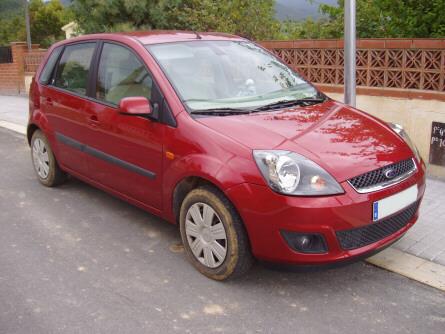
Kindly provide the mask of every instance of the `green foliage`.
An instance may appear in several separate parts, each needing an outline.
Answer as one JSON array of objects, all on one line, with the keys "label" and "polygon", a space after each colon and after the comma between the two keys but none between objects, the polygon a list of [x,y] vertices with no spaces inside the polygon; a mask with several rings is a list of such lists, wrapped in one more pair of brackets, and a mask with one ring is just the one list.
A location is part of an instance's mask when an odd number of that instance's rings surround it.
[{"label": "green foliage", "polygon": [[377,0],[378,4],[385,16],[385,33],[394,37],[432,37],[441,38],[445,37],[445,0]]},{"label": "green foliage", "polygon": [[69,22],[72,17],[71,13],[64,8],[60,2],[60,0],[52,0],[46,3],[41,0],[31,0],[29,6],[31,26],[31,34],[33,43],[38,43],[43,47],[47,47],[55,42],[55,41],[63,39],[65,35],[61,29],[65,24]]},{"label": "green foliage", "polygon": [[[22,41],[26,40],[25,22],[22,15],[14,15],[10,18],[0,18],[0,46],[9,45],[10,42],[15,41]],[[24,12],[23,15],[24,17]]]},{"label": "green foliage", "polygon": [[[418,38],[445,37],[445,0],[357,0],[357,35],[361,38]],[[315,23],[311,18],[301,22],[286,22],[282,25],[280,38],[298,39],[299,38],[342,38],[344,26],[344,0],[338,0],[338,6],[320,5],[320,10],[324,17]]]},{"label": "green foliage", "polygon": [[152,11],[158,4],[159,0],[74,0],[71,7],[80,30],[85,33],[91,33],[117,31],[121,29],[125,31],[132,30],[153,28],[152,19]]},{"label": "green foliage", "polygon": [[279,24],[274,18],[274,0],[259,0],[255,1],[245,0],[228,0],[224,1],[212,0],[145,0],[141,1],[133,0],[74,0],[72,6],[77,21],[81,30],[86,33],[112,31],[117,31],[121,27],[127,30],[156,29],[169,29],[207,31],[216,31],[239,34],[251,38],[260,39],[271,38],[278,30]]},{"label": "green foliage", "polygon": [[6,18],[19,13],[23,12],[23,8],[19,5],[17,4],[18,0],[0,0],[0,19]]},{"label": "green foliage", "polygon": [[[342,38],[344,22],[344,0],[338,0],[338,6],[320,5],[320,11],[324,16],[315,22],[311,17],[302,22],[292,21],[278,22],[275,18],[275,0],[112,0],[73,0],[72,5],[66,9],[61,5],[60,0],[30,0],[31,31],[33,43],[39,43],[44,47],[64,37],[60,27],[75,19],[82,33],[107,32],[156,29],[170,29],[204,31],[217,31],[237,34],[255,40],[274,39],[297,39]],[[412,38],[445,37],[445,0],[357,0],[357,33],[359,38],[383,38],[387,37]],[[0,0],[0,44],[7,44],[12,41],[25,40],[26,36],[22,0]]]},{"label": "green foliage", "polygon": [[[54,0],[44,3],[43,0],[31,0],[29,4],[30,19],[31,25],[31,38],[33,43],[38,43],[43,47],[47,47],[56,41],[64,38],[64,33],[60,28],[72,19],[72,15],[69,10],[65,9],[61,4],[59,0]],[[6,45],[13,41],[26,41],[25,16],[23,6],[18,5],[16,0],[12,2],[9,0],[0,0],[0,7],[2,15],[0,15],[0,45]],[[22,4],[23,0],[20,0],[20,4]]]}]

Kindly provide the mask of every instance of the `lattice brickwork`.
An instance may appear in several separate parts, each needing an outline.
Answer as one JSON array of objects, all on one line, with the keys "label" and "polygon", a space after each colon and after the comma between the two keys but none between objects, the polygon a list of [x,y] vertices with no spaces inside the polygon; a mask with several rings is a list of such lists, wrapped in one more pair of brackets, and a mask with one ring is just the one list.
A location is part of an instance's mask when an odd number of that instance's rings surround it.
[{"label": "lattice brickwork", "polygon": [[24,71],[27,73],[34,73],[45,56],[46,50],[35,50],[27,52],[24,55]]},{"label": "lattice brickwork", "polygon": [[[397,89],[403,89],[445,92],[445,40],[421,40],[423,44],[416,40],[374,40],[375,43],[367,43],[359,42],[357,53],[357,86]],[[343,74],[344,58],[343,46],[341,41],[314,41],[297,46],[286,47],[286,42],[267,42],[261,43],[313,83],[327,85],[344,85],[344,80]],[[387,47],[388,41],[393,42],[392,45],[400,47]]]}]

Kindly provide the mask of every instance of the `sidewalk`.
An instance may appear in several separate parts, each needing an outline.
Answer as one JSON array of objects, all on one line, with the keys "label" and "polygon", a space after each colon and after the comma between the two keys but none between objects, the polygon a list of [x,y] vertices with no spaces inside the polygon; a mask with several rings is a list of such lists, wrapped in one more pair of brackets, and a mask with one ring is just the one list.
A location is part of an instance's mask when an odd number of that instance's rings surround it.
[{"label": "sidewalk", "polygon": [[28,114],[29,110],[28,103],[28,96],[0,96],[0,121],[3,121],[26,127],[28,119]]},{"label": "sidewalk", "polygon": [[425,196],[420,209],[420,216],[418,221],[407,233],[402,239],[393,246],[400,250],[416,256],[445,266],[445,182],[436,179],[428,178]]},{"label": "sidewalk", "polygon": [[[426,191],[424,199],[420,209],[420,218],[413,228],[410,229],[404,237],[390,248],[422,259],[423,259],[445,267],[445,205],[445,182],[436,179],[428,178]],[[16,131],[20,132],[26,129],[28,114],[28,98],[19,96],[0,96],[0,126],[8,127]],[[370,262],[375,263],[372,259]]]}]

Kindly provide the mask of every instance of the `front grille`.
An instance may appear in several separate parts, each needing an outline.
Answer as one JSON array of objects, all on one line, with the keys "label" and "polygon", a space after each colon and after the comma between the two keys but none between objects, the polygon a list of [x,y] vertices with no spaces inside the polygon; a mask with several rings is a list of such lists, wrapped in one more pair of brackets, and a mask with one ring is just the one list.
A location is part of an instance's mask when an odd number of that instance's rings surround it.
[{"label": "front grille", "polygon": [[416,202],[411,205],[399,213],[388,218],[371,224],[367,226],[350,230],[335,232],[340,243],[342,249],[349,250],[360,248],[381,240],[395,233],[407,225],[414,216],[417,211],[420,202]]},{"label": "front grille", "polygon": [[387,183],[391,183],[391,179],[389,179],[385,176],[385,172],[392,168],[393,171],[392,180],[409,173],[416,169],[413,159],[409,159],[396,163],[392,164],[370,172],[361,175],[353,178],[349,180],[349,183],[358,191],[368,188],[380,185]]}]

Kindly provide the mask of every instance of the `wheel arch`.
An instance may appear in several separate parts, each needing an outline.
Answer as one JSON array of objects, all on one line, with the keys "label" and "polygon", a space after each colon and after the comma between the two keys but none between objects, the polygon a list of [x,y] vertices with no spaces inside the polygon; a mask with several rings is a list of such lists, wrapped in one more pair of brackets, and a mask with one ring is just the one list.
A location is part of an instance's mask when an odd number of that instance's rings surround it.
[{"label": "wheel arch", "polygon": [[173,191],[172,202],[172,208],[173,214],[175,221],[173,222],[178,223],[180,210],[182,203],[189,192],[199,187],[207,185],[216,189],[224,194],[223,190],[217,185],[213,182],[201,176],[187,176],[180,180],[176,185]]},{"label": "wheel arch", "polygon": [[40,128],[35,124],[32,123],[27,126],[27,133],[26,133],[28,144],[31,145],[31,141],[32,137],[36,130],[40,130]]}]

